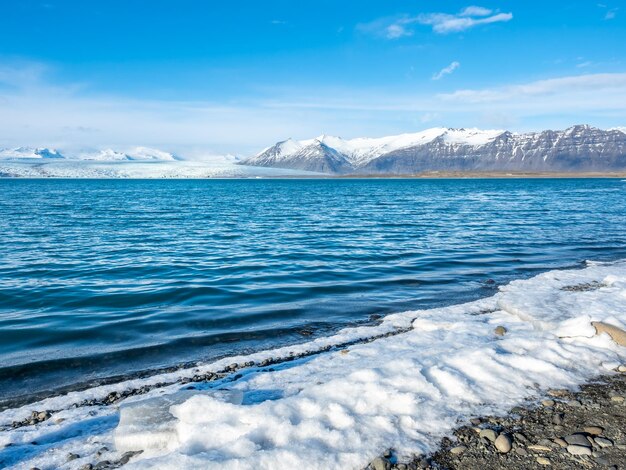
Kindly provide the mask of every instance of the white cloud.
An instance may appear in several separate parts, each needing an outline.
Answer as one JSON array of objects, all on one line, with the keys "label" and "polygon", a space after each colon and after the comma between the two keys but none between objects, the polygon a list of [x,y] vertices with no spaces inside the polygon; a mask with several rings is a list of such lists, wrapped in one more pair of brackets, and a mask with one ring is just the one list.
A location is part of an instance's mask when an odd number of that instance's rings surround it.
[{"label": "white cloud", "polygon": [[440,95],[441,98],[447,101],[458,101],[470,103],[480,103],[504,101],[516,98],[521,99],[546,95],[561,95],[574,92],[585,93],[595,93],[599,91],[604,92],[614,90],[621,93],[626,92],[626,73],[606,73],[602,74],[590,74],[549,79],[536,81],[525,84],[478,90],[460,90],[453,93]]},{"label": "white cloud", "polygon": [[459,16],[486,16],[491,15],[493,11],[489,9],[483,7],[477,6],[468,6],[459,13]]},{"label": "white cloud", "polygon": [[589,61],[586,61],[576,64],[576,67],[579,68],[587,68],[592,66],[593,64],[593,62]]},{"label": "white cloud", "polygon": [[454,15],[442,13],[421,14],[415,19],[420,24],[432,26],[433,31],[440,34],[444,34],[456,32],[461,32],[476,26],[500,22],[509,22],[513,17],[512,13],[500,13],[485,17],[471,16],[464,16],[461,14]]},{"label": "white cloud", "polygon": [[39,82],[48,68],[42,64],[31,62],[19,62],[5,65],[0,64],[0,86],[15,88],[22,88],[27,86],[31,86]]},{"label": "white cloud", "polygon": [[403,37],[410,36],[414,33],[401,24],[397,23],[390,25],[386,28],[386,37],[389,39],[397,39]]},{"label": "white cloud", "polygon": [[618,10],[620,9],[618,8],[609,8],[609,6],[605,4],[600,3],[596,5],[599,7],[597,8],[599,8],[607,10],[604,17],[605,20],[611,20],[615,18]]},{"label": "white cloud", "polygon": [[439,80],[445,76],[450,74],[460,67],[460,63],[458,61],[454,61],[436,73],[432,76],[432,80]]},{"label": "white cloud", "polygon": [[[492,126],[505,121],[519,126],[516,130],[547,127],[565,127],[578,121],[606,127],[624,126],[626,122],[626,73],[578,75],[479,89],[459,90],[437,95],[416,91],[413,87],[404,89],[355,87],[330,89],[301,87],[263,89],[256,99],[249,99],[244,103],[134,99],[122,96],[87,93],[88,87],[52,85],[45,80],[48,75],[37,71],[47,67],[28,66],[21,70],[19,66],[4,67],[0,66],[0,147],[25,145],[50,146],[59,148],[149,146],[187,156],[190,149],[206,153],[249,155],[271,143],[288,137],[307,138],[324,130],[347,137],[388,135],[421,129],[429,122],[456,127],[477,127]],[[29,79],[20,85],[19,77]]]},{"label": "white cloud", "polygon": [[501,13],[479,6],[467,6],[455,14],[441,13],[427,13],[414,16],[407,16],[391,20],[383,18],[367,24],[360,24],[357,28],[363,31],[390,39],[397,39],[414,35],[415,25],[426,25],[431,26],[433,31],[439,34],[444,34],[456,32],[461,32],[480,25],[510,21],[513,17],[513,13]]}]

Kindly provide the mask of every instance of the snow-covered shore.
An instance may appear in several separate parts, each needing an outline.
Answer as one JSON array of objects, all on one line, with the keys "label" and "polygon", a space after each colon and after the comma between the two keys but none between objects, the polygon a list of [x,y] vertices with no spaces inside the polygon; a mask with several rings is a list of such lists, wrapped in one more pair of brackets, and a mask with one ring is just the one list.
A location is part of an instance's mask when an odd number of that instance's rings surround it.
[{"label": "snow-covered shore", "polygon": [[[120,460],[123,450],[145,450],[127,463],[130,468],[300,468],[305,469],[360,468],[392,446],[401,459],[434,450],[441,438],[457,427],[459,420],[479,415],[504,413],[528,397],[536,397],[549,388],[573,388],[595,376],[608,373],[626,360],[626,351],[605,335],[596,336],[591,321],[602,321],[622,328],[626,327],[626,261],[611,263],[588,263],[584,269],[556,270],[503,286],[495,296],[462,305],[390,315],[380,325],[353,328],[305,344],[226,359],[189,369],[68,394],[0,413],[0,466],[11,468],[79,468],[87,464]],[[154,424],[144,427],[140,420],[116,431],[122,407],[189,388],[196,390],[157,413],[161,424],[166,416],[165,437],[159,445],[152,432]],[[50,409],[51,417],[30,425],[29,415]],[[124,391],[132,389],[146,392],[125,397]],[[118,398],[108,405],[101,400],[112,394]],[[502,337],[493,332],[499,325],[507,330]],[[197,376],[212,377],[209,381],[193,382]]]}]

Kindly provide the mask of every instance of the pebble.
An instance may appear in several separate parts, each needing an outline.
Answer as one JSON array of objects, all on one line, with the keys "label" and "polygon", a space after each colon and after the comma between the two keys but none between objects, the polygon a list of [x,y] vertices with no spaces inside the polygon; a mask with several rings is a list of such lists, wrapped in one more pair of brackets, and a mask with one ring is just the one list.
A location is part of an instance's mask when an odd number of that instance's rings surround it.
[{"label": "pebble", "polygon": [[509,453],[512,447],[512,442],[510,438],[510,437],[505,434],[501,434],[496,438],[495,442],[495,446],[497,450],[501,453]]},{"label": "pebble", "polygon": [[494,333],[498,336],[503,336],[507,333],[507,329],[503,326],[497,326],[494,331]]},{"label": "pebble", "polygon": [[591,444],[587,438],[586,434],[579,433],[575,433],[564,437],[564,439],[568,445],[575,445],[580,446],[591,447]]},{"label": "pebble", "polygon": [[480,437],[488,440],[492,443],[496,441],[497,437],[497,435],[495,431],[491,429],[482,429],[480,433]]},{"label": "pebble", "polygon": [[514,433],[514,437],[516,441],[523,443],[528,443],[528,438],[522,433],[516,432],[518,433]]},{"label": "pebble", "polygon": [[391,466],[390,462],[386,459],[382,457],[378,457],[372,461],[371,466],[374,470],[388,470],[392,467]]},{"label": "pebble", "polygon": [[618,371],[624,373],[626,373],[626,365],[621,365],[618,367]]},{"label": "pebble", "polygon": [[471,424],[475,426],[477,426],[481,424],[482,422],[483,421],[479,418],[472,418],[470,421]]},{"label": "pebble", "polygon": [[467,450],[467,447],[462,445],[454,447],[451,450],[450,448],[450,453],[454,455],[459,455],[463,453]]},{"label": "pebble", "polygon": [[609,335],[612,340],[621,346],[626,346],[626,331],[620,328],[613,325],[601,322],[592,322],[592,324],[596,330],[596,334],[600,334],[605,333]]},{"label": "pebble", "polygon": [[613,396],[612,398],[611,396],[611,401],[618,403],[624,402],[624,397],[620,396]]},{"label": "pebble", "polygon": [[596,426],[588,426],[583,428],[585,432],[593,436],[598,436],[602,434],[604,430],[602,427]]},{"label": "pebble", "polygon": [[609,467],[610,463],[609,460],[606,458],[601,456],[595,458],[595,462],[600,465]]},{"label": "pebble", "polygon": [[547,458],[543,457],[537,457],[536,462],[541,465],[547,466],[551,465],[551,461]]},{"label": "pebble", "polygon": [[567,390],[559,389],[552,389],[547,392],[549,396],[550,395],[556,397],[563,397],[568,395],[568,391]]},{"label": "pebble", "polygon": [[124,453],[118,462],[119,465],[126,465],[130,460],[134,456],[142,453],[142,451],[129,451]]},{"label": "pebble", "polygon": [[555,401],[551,399],[545,399],[541,401],[541,404],[545,407],[552,407],[555,405]]},{"label": "pebble", "polygon": [[580,445],[568,445],[567,450],[570,454],[575,455],[591,455],[592,453],[591,449],[589,447]]},{"label": "pebble", "polygon": [[522,455],[523,456],[528,455],[528,451],[525,448],[521,447],[517,447],[516,446],[515,451],[518,455]]},{"label": "pebble", "polygon": [[571,407],[581,407],[582,405],[582,403],[580,401],[576,400],[571,400],[567,402],[567,405]]},{"label": "pebble", "polygon": [[93,469],[93,465],[91,463],[87,463],[80,467],[80,470],[91,470]]},{"label": "pebble", "polygon": [[73,453],[69,453],[67,456],[67,461],[70,461],[75,460],[80,458],[81,457],[77,454]]},{"label": "pebble", "polygon": [[610,447],[613,446],[613,442],[609,439],[601,437],[595,437],[594,440],[597,445],[602,448]]},{"label": "pebble", "polygon": [[567,447],[568,444],[564,439],[560,438],[555,438],[554,441],[554,443],[558,444],[559,446],[563,448]]},{"label": "pebble", "polygon": [[540,452],[550,452],[552,449],[549,447],[542,445],[531,445],[527,447],[529,448],[527,449]]}]

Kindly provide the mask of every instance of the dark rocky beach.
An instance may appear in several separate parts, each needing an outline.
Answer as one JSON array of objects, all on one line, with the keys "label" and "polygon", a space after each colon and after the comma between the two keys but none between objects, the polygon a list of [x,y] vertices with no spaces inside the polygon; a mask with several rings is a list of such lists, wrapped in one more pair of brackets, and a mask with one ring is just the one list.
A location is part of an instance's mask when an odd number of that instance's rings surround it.
[{"label": "dark rocky beach", "polygon": [[508,470],[537,469],[626,469],[626,367],[621,365],[615,375],[601,376],[580,387],[580,391],[551,390],[539,401],[534,400],[512,409],[504,417],[488,416],[473,418],[455,430],[452,438],[443,438],[437,451],[429,455],[417,455],[410,463],[397,463],[392,449],[372,462],[368,468],[372,470],[459,469]]}]

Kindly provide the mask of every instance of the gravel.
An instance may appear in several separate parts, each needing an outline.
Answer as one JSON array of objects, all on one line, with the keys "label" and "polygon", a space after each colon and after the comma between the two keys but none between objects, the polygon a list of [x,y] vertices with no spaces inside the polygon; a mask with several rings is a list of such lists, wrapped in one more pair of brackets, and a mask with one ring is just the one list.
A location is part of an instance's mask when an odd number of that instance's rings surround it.
[{"label": "gravel", "polygon": [[[577,392],[566,390],[549,390],[546,397],[527,401],[525,405],[516,407],[504,416],[471,417],[467,424],[456,429],[453,436],[444,438],[435,453],[415,455],[410,461],[386,460],[386,470],[448,469],[513,470],[544,469],[566,470],[575,469],[626,469],[626,374],[621,374],[601,377],[585,385]],[[548,407],[542,400],[551,400]],[[369,469],[380,469],[370,464]]]}]

